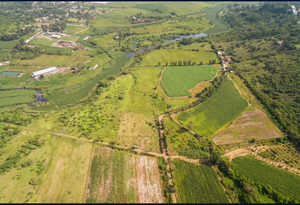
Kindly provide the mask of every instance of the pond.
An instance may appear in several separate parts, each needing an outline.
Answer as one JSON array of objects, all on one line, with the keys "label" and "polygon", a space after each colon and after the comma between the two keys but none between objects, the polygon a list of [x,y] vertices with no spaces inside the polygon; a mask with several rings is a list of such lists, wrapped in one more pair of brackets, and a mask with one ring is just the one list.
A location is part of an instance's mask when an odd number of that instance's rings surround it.
[{"label": "pond", "polygon": [[23,72],[17,71],[4,71],[0,73],[1,76],[17,76]]}]

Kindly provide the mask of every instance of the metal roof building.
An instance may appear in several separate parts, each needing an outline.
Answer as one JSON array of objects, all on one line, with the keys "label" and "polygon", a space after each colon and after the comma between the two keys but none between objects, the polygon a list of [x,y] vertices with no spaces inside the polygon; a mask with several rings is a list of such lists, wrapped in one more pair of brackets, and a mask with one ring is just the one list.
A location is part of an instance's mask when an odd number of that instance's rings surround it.
[{"label": "metal roof building", "polygon": [[34,72],[33,72],[31,76],[34,78],[40,75],[50,72],[57,70],[57,68],[55,67],[50,67],[48,68]]}]

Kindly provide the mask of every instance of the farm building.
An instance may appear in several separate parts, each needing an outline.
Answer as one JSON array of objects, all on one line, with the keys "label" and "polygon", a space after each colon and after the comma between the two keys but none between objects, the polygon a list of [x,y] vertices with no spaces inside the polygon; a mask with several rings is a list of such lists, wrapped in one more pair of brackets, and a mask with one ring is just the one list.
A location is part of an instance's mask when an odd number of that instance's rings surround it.
[{"label": "farm building", "polygon": [[52,75],[61,71],[59,70],[55,67],[50,67],[48,68],[34,72],[32,73],[31,77],[35,78],[33,79],[38,79],[41,75],[46,76]]},{"label": "farm building", "polygon": [[218,51],[217,54],[220,55],[222,54],[221,51]]},{"label": "farm building", "polygon": [[50,37],[55,38],[60,38],[60,36],[58,35],[53,35]]},{"label": "farm building", "polygon": [[282,45],[283,41],[278,41],[277,43],[278,45]]}]

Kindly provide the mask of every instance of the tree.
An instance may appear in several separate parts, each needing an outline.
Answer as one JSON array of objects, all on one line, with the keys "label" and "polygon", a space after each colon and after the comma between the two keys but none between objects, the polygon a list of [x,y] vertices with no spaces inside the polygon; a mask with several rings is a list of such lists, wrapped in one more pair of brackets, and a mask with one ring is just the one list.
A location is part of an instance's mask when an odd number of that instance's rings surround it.
[{"label": "tree", "polygon": [[86,26],[88,26],[89,22],[89,20],[86,20]]},{"label": "tree", "polygon": [[44,77],[43,73],[41,76],[40,74],[40,78],[43,79]]}]

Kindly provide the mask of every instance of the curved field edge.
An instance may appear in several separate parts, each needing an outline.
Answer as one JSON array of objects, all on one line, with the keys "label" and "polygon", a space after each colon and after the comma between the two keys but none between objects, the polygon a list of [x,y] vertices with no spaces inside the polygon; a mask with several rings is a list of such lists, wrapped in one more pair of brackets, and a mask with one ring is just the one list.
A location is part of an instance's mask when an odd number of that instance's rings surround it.
[{"label": "curved field edge", "polygon": [[160,83],[162,87],[168,96],[173,97],[178,97],[190,95],[190,93],[188,90],[194,87],[199,83],[205,81],[211,80],[215,77],[218,70],[218,69],[213,66],[209,65],[204,65],[206,66],[171,66],[166,68],[163,73],[161,83]]},{"label": "curved field edge", "polygon": [[291,197],[296,200],[300,201],[299,189],[300,191],[300,177],[286,171],[278,169],[252,158],[247,156],[233,158],[232,163],[235,171],[239,174],[257,182],[265,185],[269,185],[276,190],[285,194],[286,195]]},{"label": "curved field edge", "polygon": [[178,193],[179,199],[179,203],[229,203],[228,199],[226,195],[218,178],[217,174],[214,169],[208,166],[204,165],[196,165],[192,164],[179,160],[175,160],[171,162],[175,166],[174,171],[174,179]]},{"label": "curved field edge", "polygon": [[248,103],[239,92],[236,88],[233,81],[227,78],[222,84],[217,91],[207,100],[203,103],[191,110],[182,112],[180,114],[176,115],[176,119],[185,126],[189,126],[194,131],[199,133],[204,136],[209,136],[215,133],[219,129],[225,125],[229,122],[237,118],[240,114],[244,110],[248,107]]}]

